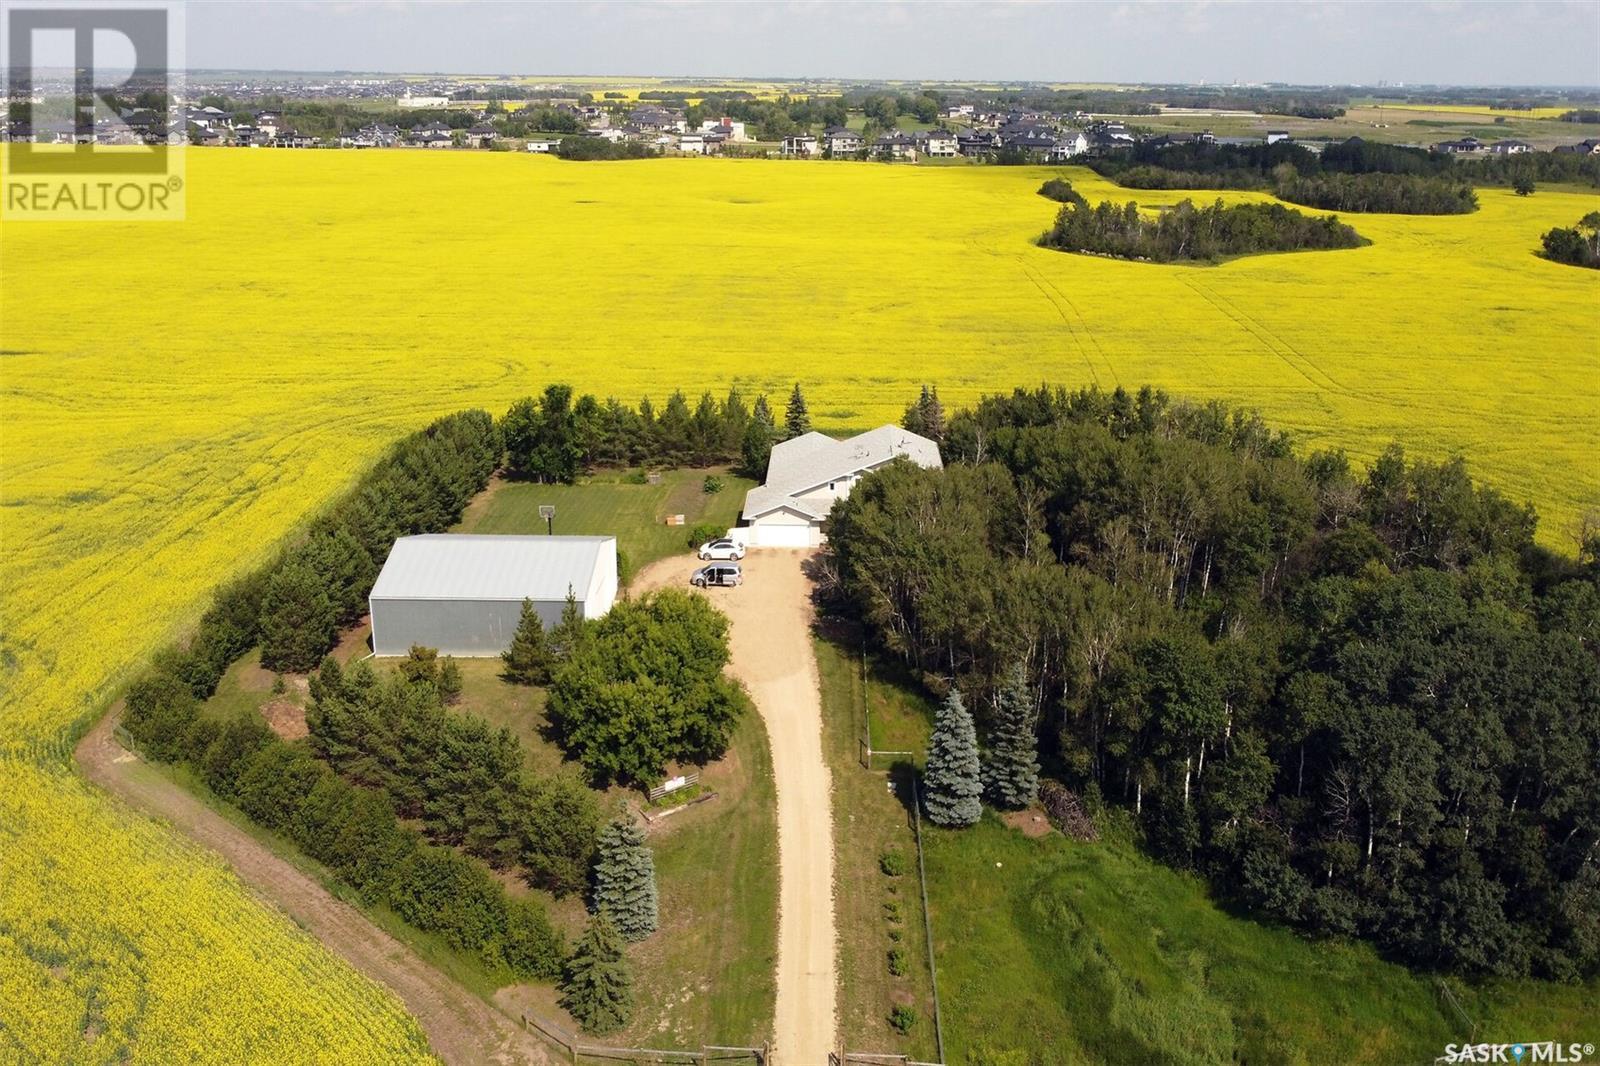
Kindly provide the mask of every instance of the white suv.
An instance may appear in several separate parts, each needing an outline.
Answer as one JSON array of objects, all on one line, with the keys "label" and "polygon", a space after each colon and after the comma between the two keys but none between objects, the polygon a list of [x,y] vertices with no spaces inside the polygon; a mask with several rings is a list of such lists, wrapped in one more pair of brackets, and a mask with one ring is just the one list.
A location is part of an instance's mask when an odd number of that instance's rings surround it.
[{"label": "white suv", "polygon": [[702,560],[731,561],[741,560],[747,552],[744,545],[729,538],[720,538],[704,543],[698,550],[698,557]]}]

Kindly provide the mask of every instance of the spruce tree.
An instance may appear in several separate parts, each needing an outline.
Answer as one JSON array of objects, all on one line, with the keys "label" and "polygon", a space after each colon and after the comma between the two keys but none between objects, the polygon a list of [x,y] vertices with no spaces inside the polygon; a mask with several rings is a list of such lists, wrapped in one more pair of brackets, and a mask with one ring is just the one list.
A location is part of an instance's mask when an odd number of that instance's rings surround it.
[{"label": "spruce tree", "polygon": [[436,683],[441,701],[446,705],[454,705],[461,699],[463,688],[463,677],[459,663],[452,656],[445,656],[440,662]]},{"label": "spruce tree", "polygon": [[587,638],[586,622],[578,605],[573,589],[570,585],[559,621],[550,631],[548,643],[550,668],[571,659]]},{"label": "spruce tree", "polygon": [[638,825],[630,819],[616,819],[599,834],[596,868],[595,903],[597,910],[609,913],[621,934],[629,941],[642,940],[655,931],[659,921],[657,884],[652,854]]},{"label": "spruce tree", "polygon": [[598,1034],[614,1032],[627,1024],[632,1012],[631,976],[624,958],[624,941],[607,913],[603,910],[594,915],[566,966],[561,1004],[587,1032]]},{"label": "spruce tree", "polygon": [[798,381],[794,387],[785,412],[786,432],[787,438],[794,438],[810,432],[812,427],[806,402]]},{"label": "spruce tree", "polygon": [[741,446],[742,471],[745,476],[759,480],[764,479],[772,447],[776,437],[775,421],[764,394],[757,399],[752,413],[746,425]]},{"label": "spruce tree", "polygon": [[542,620],[529,599],[524,599],[517,629],[511,644],[501,656],[505,666],[502,676],[509,682],[524,685],[540,685],[548,683],[550,671],[550,655]]},{"label": "spruce tree", "polygon": [[938,396],[937,387],[933,385],[931,389],[925,388],[920,402],[923,426],[922,435],[942,444],[946,433],[946,419],[944,409]]},{"label": "spruce tree", "polygon": [[924,772],[924,805],[929,818],[937,825],[948,827],[965,827],[976,823],[981,816],[981,771],[975,726],[958,690],[953,687],[937,712]]},{"label": "spruce tree", "polygon": [[1019,809],[1029,806],[1037,798],[1040,766],[1037,756],[1036,711],[1025,668],[1019,663],[1008,670],[1003,681],[996,710],[989,764],[990,790],[998,806]]}]

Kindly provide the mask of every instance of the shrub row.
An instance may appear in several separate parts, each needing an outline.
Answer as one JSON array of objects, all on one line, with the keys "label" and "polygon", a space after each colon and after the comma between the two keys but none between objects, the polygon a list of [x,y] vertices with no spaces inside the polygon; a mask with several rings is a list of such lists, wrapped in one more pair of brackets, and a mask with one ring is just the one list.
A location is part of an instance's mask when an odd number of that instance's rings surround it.
[{"label": "shrub row", "polygon": [[500,870],[521,863],[528,881],[562,895],[583,888],[594,849],[600,814],[593,796],[582,783],[564,775],[535,780],[525,772],[523,746],[507,729],[494,730],[480,718],[447,712],[434,683],[397,676],[381,681],[365,662],[344,671],[329,657],[312,681],[313,707],[307,718],[312,749],[335,769],[357,783],[383,791],[403,817],[420,819],[429,837],[436,843],[462,847]]}]

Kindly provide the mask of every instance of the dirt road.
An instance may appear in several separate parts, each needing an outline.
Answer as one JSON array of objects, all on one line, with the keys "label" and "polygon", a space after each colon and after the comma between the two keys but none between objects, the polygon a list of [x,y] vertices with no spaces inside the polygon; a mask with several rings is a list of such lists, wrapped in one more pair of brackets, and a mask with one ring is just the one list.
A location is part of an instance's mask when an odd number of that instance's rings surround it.
[{"label": "dirt road", "polygon": [[[751,551],[743,563],[747,582],[742,588],[706,590],[706,594],[731,619],[731,672],[746,685],[763,719],[771,744],[777,797],[780,875],[775,1057],[780,1066],[825,1066],[836,1039],[836,990],[831,801],[831,778],[823,757],[819,680],[811,640],[810,584],[801,569],[809,551],[761,549]],[[634,590],[685,585],[695,563],[680,557],[656,563],[635,577]]]},{"label": "dirt road", "polygon": [[435,1053],[448,1063],[545,1066],[556,1061],[545,1043],[420,959],[351,906],[334,898],[319,883],[279,857],[176,785],[155,774],[139,771],[139,758],[121,747],[111,733],[117,716],[109,713],[79,744],[75,757],[88,778],[143,811],[164,818],[190,839],[220,854],[253,892],[288,915],[330,949],[360,971],[391,989],[420,1023]]}]

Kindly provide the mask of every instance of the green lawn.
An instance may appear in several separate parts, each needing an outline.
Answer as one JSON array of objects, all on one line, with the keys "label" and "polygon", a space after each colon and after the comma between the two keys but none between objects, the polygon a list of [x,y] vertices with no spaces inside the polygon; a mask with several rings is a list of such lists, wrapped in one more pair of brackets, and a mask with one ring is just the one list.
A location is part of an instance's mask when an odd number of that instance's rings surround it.
[{"label": "green lawn", "polygon": [[[686,549],[689,528],[704,522],[730,528],[738,518],[746,491],[756,483],[730,474],[724,469],[683,469],[661,472],[659,484],[634,484],[623,471],[606,471],[569,486],[498,480],[472,504],[453,532],[542,534],[547,528],[538,511],[541,504],[555,505],[554,532],[558,534],[603,534],[616,536],[628,568],[635,570],[661,558]],[[720,478],[723,488],[715,494],[704,493],[703,485],[708,474]],[[684,514],[685,526],[667,526],[667,516]]]},{"label": "green lawn", "polygon": [[[823,691],[824,751],[832,771],[835,824],[835,909],[839,940],[838,966],[840,1039],[847,1050],[908,1055],[923,1061],[935,1061],[931,991],[922,914],[915,872],[915,847],[904,797],[909,782],[907,767],[890,758],[875,759],[875,765],[890,772],[867,772],[860,763],[865,701],[871,698],[874,731],[883,723],[893,723],[895,736],[915,732],[922,713],[915,706],[895,698],[900,690],[864,681],[859,652],[846,652],[841,644],[820,640],[814,642]],[[899,1003],[916,1010],[920,1018],[903,1037],[888,1024],[889,1011]],[[907,862],[906,872],[897,878],[885,875],[878,862],[885,851],[898,852]],[[905,954],[905,973],[899,977],[889,973],[888,952],[895,947]]]},{"label": "green lawn", "polygon": [[[972,830],[944,831],[923,824],[948,1063],[965,1064],[984,1051],[1020,1064],[1210,1064],[1431,1063],[1450,1042],[1465,1042],[1470,1034],[1443,999],[1438,978],[1383,961],[1367,944],[1318,941],[1232,913],[1213,900],[1202,880],[1151,861],[1128,842],[1076,843],[1054,832],[1032,840],[991,814]],[[908,839],[901,804],[885,797],[883,775],[862,770],[857,757],[864,701],[860,653],[818,641],[839,834],[842,1019],[845,1040],[862,1049],[929,1054],[915,1031],[909,1047],[898,1044],[876,1018],[887,990],[874,954],[882,947],[871,923],[876,904],[867,852],[883,839]],[[1473,984],[1449,977],[1448,985],[1477,1030],[1473,1040],[1495,1042],[1535,1039],[1600,1043],[1600,983],[1569,987],[1533,981]],[[867,677],[875,749],[925,744],[929,702],[881,668]]]}]

